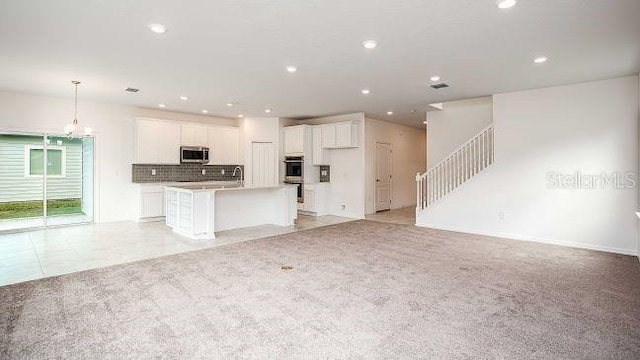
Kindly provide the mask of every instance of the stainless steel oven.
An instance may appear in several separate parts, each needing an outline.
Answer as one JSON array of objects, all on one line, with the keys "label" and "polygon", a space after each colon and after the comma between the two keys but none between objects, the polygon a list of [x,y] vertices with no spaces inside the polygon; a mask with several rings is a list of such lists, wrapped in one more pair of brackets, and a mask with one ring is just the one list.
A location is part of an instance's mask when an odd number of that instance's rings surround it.
[{"label": "stainless steel oven", "polygon": [[285,165],[285,182],[292,183],[303,183],[304,175],[304,157],[298,156],[287,156],[284,161]]}]

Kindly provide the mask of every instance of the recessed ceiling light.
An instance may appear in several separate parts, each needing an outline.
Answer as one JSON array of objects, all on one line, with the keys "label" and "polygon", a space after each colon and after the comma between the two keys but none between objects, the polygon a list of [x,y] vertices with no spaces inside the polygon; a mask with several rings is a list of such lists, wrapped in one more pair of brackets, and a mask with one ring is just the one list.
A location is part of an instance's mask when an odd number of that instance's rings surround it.
[{"label": "recessed ceiling light", "polygon": [[273,111],[270,109],[265,109],[264,112],[266,113],[270,113]]},{"label": "recessed ceiling light", "polygon": [[436,76],[438,75],[430,77],[430,80],[433,82],[441,81],[439,80],[441,79],[440,76]]},{"label": "recessed ceiling light", "polygon": [[423,124],[427,124],[427,121],[423,121]]},{"label": "recessed ceiling light", "polygon": [[286,69],[289,73],[295,73],[297,71],[297,67],[293,66],[287,66]]},{"label": "recessed ceiling light", "polygon": [[513,7],[515,4],[516,6],[516,0],[500,0],[497,2],[497,6],[501,9],[507,9]]},{"label": "recessed ceiling light", "polygon": [[387,115],[393,115],[393,111],[387,111]]},{"label": "recessed ceiling light", "polygon": [[368,89],[364,89],[360,91],[362,92],[361,93],[366,95],[370,94],[370,90]]},{"label": "recessed ceiling light", "polygon": [[158,107],[163,108],[167,107],[166,106],[165,104],[159,104]]},{"label": "recessed ceiling light", "polygon": [[155,33],[161,34],[166,32],[166,26],[165,26],[161,24],[151,24],[147,26],[149,27],[148,28]]},{"label": "recessed ceiling light", "polygon": [[233,107],[235,105],[234,102],[229,102],[225,104],[227,105],[225,106],[229,107]]},{"label": "recessed ceiling light", "polygon": [[243,118],[245,116],[241,114],[240,114],[236,116],[239,118]]},{"label": "recessed ceiling light", "polygon": [[377,41],[373,40],[367,40],[362,43],[365,48],[368,49],[372,49],[376,47],[377,45]]},{"label": "recessed ceiling light", "polygon": [[208,112],[208,110],[204,109],[206,110],[202,110],[203,115],[204,114],[207,114]]},{"label": "recessed ceiling light", "polygon": [[543,63],[547,61],[547,57],[542,56],[535,58],[533,61],[536,63]]},{"label": "recessed ceiling light", "polygon": [[188,100],[188,97],[186,96],[180,96],[179,99],[184,101]]}]

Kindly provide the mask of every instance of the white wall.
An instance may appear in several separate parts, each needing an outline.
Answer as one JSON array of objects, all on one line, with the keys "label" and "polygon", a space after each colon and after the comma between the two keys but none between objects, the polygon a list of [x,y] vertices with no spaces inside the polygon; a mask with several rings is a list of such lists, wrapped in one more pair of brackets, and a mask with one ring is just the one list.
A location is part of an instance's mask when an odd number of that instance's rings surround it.
[{"label": "white wall", "polygon": [[241,135],[241,142],[240,159],[244,158],[245,180],[248,186],[252,185],[252,142],[270,142],[274,144],[275,155],[272,165],[275,170],[274,172],[275,176],[273,180],[274,183],[280,183],[279,171],[280,167],[281,129],[280,119],[277,117],[246,117],[240,121]]},{"label": "white wall", "polygon": [[438,136],[429,136],[427,143],[427,162],[428,168],[433,167],[460,146],[466,142],[483,129],[491,124],[493,117],[493,105],[491,97],[480,98],[448,102],[443,104],[443,110],[427,112],[427,133],[436,134]]},{"label": "white wall", "polygon": [[[360,146],[358,148],[344,149],[335,149],[331,150],[330,162],[331,180],[330,190],[329,213],[333,215],[357,218],[364,218],[365,212],[365,184],[364,177],[365,166],[364,145],[363,147],[365,115],[362,113],[349,114],[317,118],[300,121],[301,124],[317,125],[321,124],[348,121],[355,121],[358,125],[358,142]],[[344,211],[342,208],[343,204],[345,207]]]},{"label": "white wall", "polygon": [[416,185],[415,178],[416,174],[425,172],[426,156],[424,150],[426,146],[426,135],[424,130],[379,120],[368,117],[365,120],[365,191],[366,199],[365,210],[367,214],[375,213],[375,190],[376,176],[375,172],[376,154],[376,143],[386,143],[392,145],[392,159],[391,208],[395,209],[416,204]]},{"label": "white wall", "polygon": [[[561,244],[621,253],[636,254],[638,246],[637,220],[634,213],[638,207],[638,189],[615,189],[611,187],[591,189],[552,189],[548,187],[547,173],[552,171],[568,174],[580,171],[584,174],[638,172],[638,77],[634,76],[587,83],[494,95],[495,163],[485,172],[475,177],[418,217],[418,222],[424,226],[520,239]],[[437,132],[429,132],[427,141],[440,136]],[[499,212],[504,212],[504,220],[499,219]]]},{"label": "white wall", "polygon": [[[80,97],[78,107],[78,119],[81,127],[88,126],[93,127],[95,136],[96,164],[95,198],[96,222],[103,222],[135,219],[137,210],[137,199],[131,180],[131,166],[135,159],[134,126],[133,116],[143,116],[175,120],[213,124],[237,126],[237,120],[146,109],[142,109],[125,106],[96,103],[85,101]],[[0,131],[36,132],[61,133],[63,128],[73,118],[73,99],[42,96],[0,91]]]}]

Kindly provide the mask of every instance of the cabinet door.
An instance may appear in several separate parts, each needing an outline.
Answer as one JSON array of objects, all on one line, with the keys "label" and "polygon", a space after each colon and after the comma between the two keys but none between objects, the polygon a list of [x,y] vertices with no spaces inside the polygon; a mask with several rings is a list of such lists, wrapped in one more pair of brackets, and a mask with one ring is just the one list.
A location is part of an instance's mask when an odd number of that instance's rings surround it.
[{"label": "cabinet door", "polygon": [[304,189],[304,203],[303,207],[304,211],[315,212],[316,212],[316,194],[315,190]]},{"label": "cabinet door", "polygon": [[207,146],[208,142],[208,127],[203,125],[183,124],[181,127],[182,134],[181,135],[181,146]]},{"label": "cabinet door", "polygon": [[210,157],[209,165],[237,165],[239,162],[239,150],[240,142],[239,138],[240,134],[238,128],[228,127],[208,127],[208,139],[207,143],[210,151],[209,155]]},{"label": "cabinet door", "polygon": [[158,130],[157,122],[153,121],[141,119],[137,121],[136,136],[136,140],[137,154],[136,163],[143,164],[153,164],[158,163],[158,154],[157,147],[159,131]]},{"label": "cabinet door", "polygon": [[304,126],[292,126],[290,127],[284,127],[284,151],[285,155],[289,155],[304,154]]},{"label": "cabinet door", "polygon": [[158,163],[163,164],[180,164],[180,152],[181,130],[181,124],[165,122],[158,122],[159,126],[159,131],[158,142],[156,146],[158,150]]},{"label": "cabinet door", "polygon": [[354,145],[352,141],[353,136],[352,129],[352,123],[340,123],[336,125],[336,147],[338,148],[353,147]]},{"label": "cabinet door", "polygon": [[313,126],[312,130],[313,138],[313,165],[324,165],[323,160],[322,136],[322,126]]},{"label": "cabinet door", "polygon": [[335,148],[336,146],[336,125],[334,124],[324,124],[326,125],[322,125],[322,148]]},{"label": "cabinet door", "polygon": [[145,193],[141,194],[141,212],[140,217],[142,218],[159,217],[164,215],[164,197],[162,192],[158,193]]}]

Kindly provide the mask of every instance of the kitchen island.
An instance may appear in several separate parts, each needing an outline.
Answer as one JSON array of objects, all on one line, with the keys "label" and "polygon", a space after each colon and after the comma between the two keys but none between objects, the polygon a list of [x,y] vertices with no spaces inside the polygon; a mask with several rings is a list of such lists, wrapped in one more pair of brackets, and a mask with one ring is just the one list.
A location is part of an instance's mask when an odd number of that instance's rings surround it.
[{"label": "kitchen island", "polygon": [[243,187],[238,184],[214,185],[185,185],[165,186],[166,224],[176,232],[194,239],[214,239],[216,232],[240,228],[269,224],[281,226],[292,226],[297,216],[297,190],[295,186],[289,185],[280,185],[269,187]]}]

